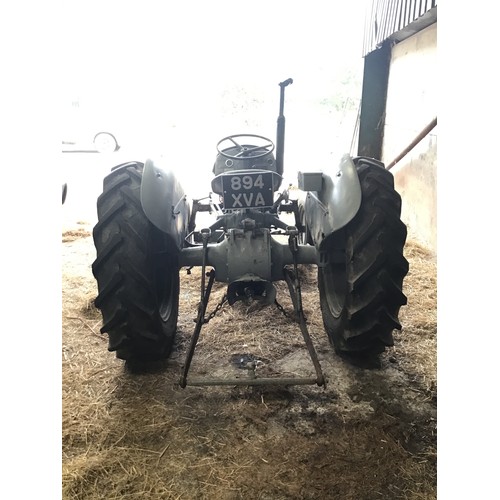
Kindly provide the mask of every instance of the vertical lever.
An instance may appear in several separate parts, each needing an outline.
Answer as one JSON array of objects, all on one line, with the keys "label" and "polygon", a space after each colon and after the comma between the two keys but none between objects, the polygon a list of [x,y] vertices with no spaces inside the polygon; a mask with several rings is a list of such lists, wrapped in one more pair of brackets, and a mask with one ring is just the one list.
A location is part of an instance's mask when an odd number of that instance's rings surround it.
[{"label": "vertical lever", "polygon": [[283,82],[279,83],[280,88],[280,92],[279,115],[277,121],[277,128],[276,151],[276,159],[277,173],[281,176],[283,175],[284,167],[284,145],[285,127],[284,104],[284,95],[285,89],[288,85],[293,83],[293,80],[290,78]]}]

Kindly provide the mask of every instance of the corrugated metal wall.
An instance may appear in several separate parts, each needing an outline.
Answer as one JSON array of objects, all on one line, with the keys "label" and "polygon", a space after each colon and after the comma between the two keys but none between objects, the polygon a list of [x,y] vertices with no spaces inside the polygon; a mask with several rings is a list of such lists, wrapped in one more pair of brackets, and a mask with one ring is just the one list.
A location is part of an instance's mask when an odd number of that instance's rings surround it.
[{"label": "corrugated metal wall", "polygon": [[365,24],[365,30],[363,46],[363,56],[376,49],[378,45],[395,33],[401,30],[414,21],[418,19],[431,9],[437,6],[437,0],[374,0],[368,3]]}]

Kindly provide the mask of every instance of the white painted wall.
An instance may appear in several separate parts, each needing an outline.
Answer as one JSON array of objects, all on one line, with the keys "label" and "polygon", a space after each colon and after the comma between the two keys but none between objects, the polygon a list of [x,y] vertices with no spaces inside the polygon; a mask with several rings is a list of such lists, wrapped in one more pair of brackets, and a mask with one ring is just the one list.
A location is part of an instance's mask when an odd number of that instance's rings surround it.
[{"label": "white painted wall", "polygon": [[[382,159],[387,165],[400,154],[432,119],[437,116],[438,101],[437,62],[437,22],[427,28],[394,46],[392,52],[389,77]],[[402,218],[409,228],[409,232],[431,250],[436,251],[437,227],[437,136],[438,126],[391,170],[395,177],[396,188],[403,198]]]}]

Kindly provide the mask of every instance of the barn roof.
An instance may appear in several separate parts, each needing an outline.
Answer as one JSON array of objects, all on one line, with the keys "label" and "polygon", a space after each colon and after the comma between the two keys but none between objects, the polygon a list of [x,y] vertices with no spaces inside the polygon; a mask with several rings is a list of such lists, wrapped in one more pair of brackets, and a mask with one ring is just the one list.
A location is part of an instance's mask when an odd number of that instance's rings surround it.
[{"label": "barn roof", "polygon": [[377,48],[386,40],[390,38],[396,41],[400,41],[423,29],[433,23],[437,21],[437,0],[374,0],[368,3],[366,15],[363,48],[363,57]]}]

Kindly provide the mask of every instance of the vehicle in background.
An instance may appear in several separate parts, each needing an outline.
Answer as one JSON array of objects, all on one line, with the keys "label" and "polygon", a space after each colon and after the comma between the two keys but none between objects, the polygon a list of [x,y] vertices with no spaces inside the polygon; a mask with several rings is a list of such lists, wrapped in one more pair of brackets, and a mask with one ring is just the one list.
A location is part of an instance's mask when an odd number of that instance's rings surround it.
[{"label": "vehicle in background", "polygon": [[115,135],[109,132],[99,132],[95,134],[90,133],[87,137],[62,140],[62,152],[83,151],[103,153],[111,153],[117,151],[120,147],[116,138]]},{"label": "vehicle in background", "polygon": [[62,152],[80,151],[106,153],[111,153],[116,151],[120,148],[119,139],[119,135],[117,132],[117,123],[111,117],[116,114],[107,109],[103,106],[97,105],[83,104],[78,97],[64,104],[62,130]]},{"label": "vehicle in background", "polygon": [[163,145],[173,142],[171,138],[176,126],[172,120],[172,114],[169,109],[144,105],[140,102],[125,103],[123,99],[101,96],[100,98],[86,99],[70,99],[65,101],[62,117],[62,152],[115,153],[125,146],[127,150],[134,149],[160,149]]}]

